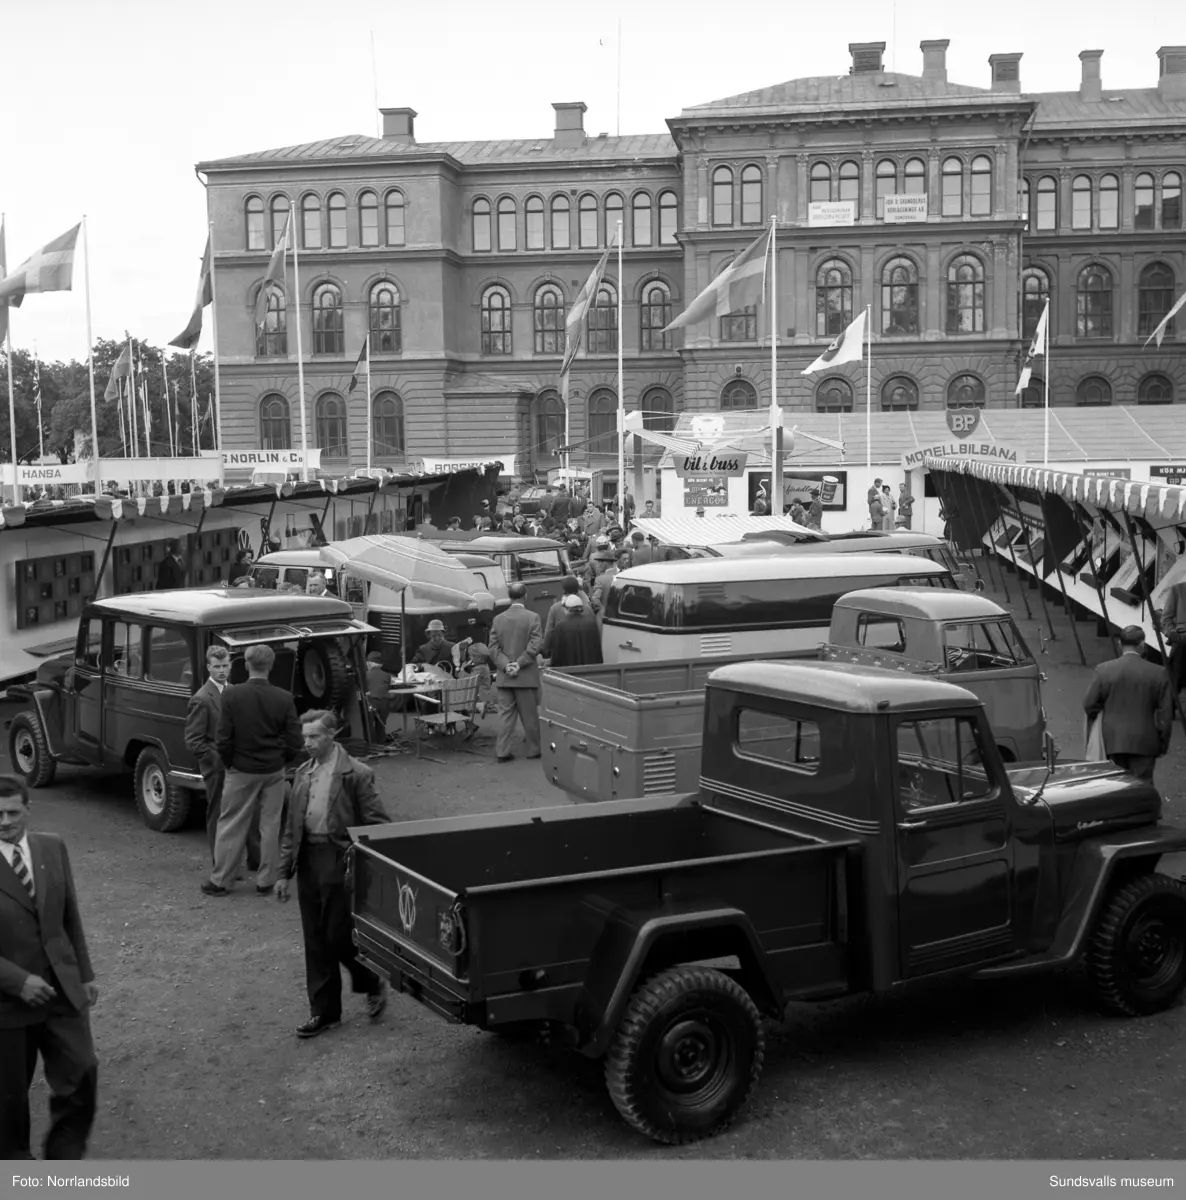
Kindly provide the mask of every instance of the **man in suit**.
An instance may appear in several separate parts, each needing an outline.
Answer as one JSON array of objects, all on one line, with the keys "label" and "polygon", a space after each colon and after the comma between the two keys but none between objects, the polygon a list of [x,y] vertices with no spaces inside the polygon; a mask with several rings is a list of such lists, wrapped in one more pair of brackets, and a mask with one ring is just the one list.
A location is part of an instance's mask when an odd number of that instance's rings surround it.
[{"label": "man in suit", "polygon": [[45,1159],[82,1159],[94,1120],[97,1094],[97,1064],[91,1036],[88,1009],[96,1002],[98,993],[80,917],[66,845],[56,834],[27,832],[29,801],[25,782],[13,776],[0,776],[0,1159],[30,1159],[30,1117],[28,1095],[39,1053],[50,1092],[50,1123],[43,1149]]},{"label": "man in suit", "polygon": [[496,752],[498,762],[508,762],[514,757],[511,751],[517,716],[523,725],[527,759],[540,758],[538,704],[539,672],[538,657],[543,645],[543,632],[538,614],[525,608],[526,587],[521,583],[513,583],[508,590],[512,605],[493,619],[488,646],[496,669],[495,686],[497,691],[499,724]]},{"label": "man in suit", "polygon": [[166,556],[158,567],[155,584],[155,590],[164,590],[185,588],[185,565],[180,553],[180,543],[175,539],[170,539],[166,544]]},{"label": "man in suit", "polygon": [[1169,669],[1174,689],[1180,692],[1186,680],[1186,582],[1177,582],[1169,586],[1160,614],[1160,622],[1169,645]]},{"label": "man in suit", "polygon": [[195,757],[204,782],[206,795],[206,823],[212,863],[214,859],[215,838],[225,777],[225,769],[215,747],[215,740],[221,707],[221,698],[229,677],[231,665],[230,654],[224,646],[213,645],[207,650],[206,659],[208,679],[189,700],[184,736],[186,746]]},{"label": "man in suit", "polygon": [[1173,695],[1166,669],[1155,666],[1144,658],[1145,633],[1137,626],[1128,626],[1120,632],[1121,656],[1096,666],[1093,679],[1084,701],[1084,708],[1089,719],[1099,718],[1103,722],[1102,733],[1105,752],[1116,765],[1152,783],[1156,759],[1168,751],[1173,719]]},{"label": "man in suit", "polygon": [[296,771],[288,814],[282,837],[279,876],[274,888],[277,901],[288,901],[289,881],[295,873],[304,941],[307,991],[311,1016],[296,1030],[298,1037],[311,1039],[340,1022],[342,1013],[341,966],[349,972],[353,993],[366,995],[366,1011],[373,1020],[382,1014],[386,1005],[386,984],[360,963],[352,937],[353,926],[349,893],[345,881],[345,854],[350,845],[349,827],[387,823],[391,819],[377,795],[372,769],[348,754],[335,740],[338,721],[332,712],[316,710],[302,714],[302,737],[309,759]]},{"label": "man in suit", "polygon": [[268,682],[275,655],[270,646],[256,643],[245,651],[248,681],[225,689],[214,746],[226,770],[216,835],[213,872],[200,888],[208,896],[225,896],[237,876],[253,818],[258,811],[260,834],[259,872],[256,881],[258,894],[272,893],[279,862],[280,823],[286,787],[285,765],[296,758],[302,747],[301,731],[292,694]]}]

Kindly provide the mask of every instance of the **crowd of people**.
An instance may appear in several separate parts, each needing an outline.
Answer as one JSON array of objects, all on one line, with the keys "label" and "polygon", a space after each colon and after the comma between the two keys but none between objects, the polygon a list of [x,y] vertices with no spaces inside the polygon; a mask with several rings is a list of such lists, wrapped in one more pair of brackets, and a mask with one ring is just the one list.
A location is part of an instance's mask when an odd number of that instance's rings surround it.
[{"label": "crowd of people", "polygon": [[908,530],[912,528],[912,514],[915,501],[906,482],[900,483],[898,493],[895,498],[892,487],[880,478],[876,478],[867,495],[871,529],[876,530],[892,531],[896,528]]}]

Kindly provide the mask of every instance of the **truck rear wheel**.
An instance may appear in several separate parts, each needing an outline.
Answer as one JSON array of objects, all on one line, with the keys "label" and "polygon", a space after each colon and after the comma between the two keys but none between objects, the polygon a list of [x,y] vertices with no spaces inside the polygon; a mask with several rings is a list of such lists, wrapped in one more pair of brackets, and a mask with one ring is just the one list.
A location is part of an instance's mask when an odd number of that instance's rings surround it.
[{"label": "truck rear wheel", "polygon": [[36,712],[21,712],[12,720],[9,737],[10,757],[14,767],[29,787],[37,788],[48,786],[53,782],[56,768],[40,718]]},{"label": "truck rear wheel", "polygon": [[1106,900],[1085,953],[1085,968],[1096,997],[1104,1011],[1117,1015],[1134,1016],[1152,1014],[1171,1006],[1186,986],[1186,884],[1159,874],[1148,874],[1118,889]]},{"label": "truck rear wheel", "polygon": [[154,747],[145,747],[136,759],[134,774],[136,799],[144,823],[152,830],[158,832],[175,832],[184,826],[190,810],[193,795],[191,791],[169,781],[167,763],[161,752]]},{"label": "truck rear wheel", "polygon": [[764,1033],[758,1008],[740,985],[717,970],[698,967],[680,967],[666,970],[642,983],[630,998],[606,1060],[607,1088],[618,1112],[629,1125],[656,1142],[679,1144],[710,1136],[725,1128],[745,1104],[757,1083],[764,1057]]}]

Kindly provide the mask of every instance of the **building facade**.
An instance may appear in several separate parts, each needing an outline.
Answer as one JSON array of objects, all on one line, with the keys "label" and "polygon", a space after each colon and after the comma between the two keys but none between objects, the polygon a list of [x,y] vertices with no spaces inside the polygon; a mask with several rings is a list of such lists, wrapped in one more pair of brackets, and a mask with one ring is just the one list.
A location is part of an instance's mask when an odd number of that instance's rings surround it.
[{"label": "building facade", "polygon": [[[348,137],[201,164],[214,231],[223,435],[227,448],[321,448],[323,468],[343,473],[372,462],[399,469],[431,457],[462,461],[514,456],[516,475],[553,468],[565,443],[576,466],[616,467],[617,357],[621,340],[625,406],[662,430],[681,412],[769,405],[772,298],[777,304],[780,403],[790,411],[852,411],[870,400],[875,411],[1042,404],[1047,377],[1052,405],[1166,403],[1186,399],[1186,373],[1172,328],[1160,349],[1141,345],[1186,286],[1182,185],[1186,164],[1186,47],[1161,48],[1156,86],[1112,92],[1101,86],[1101,51],[1084,51],[1077,93],[1022,92],[1019,53],[990,56],[988,88],[948,82],[945,41],[923,42],[921,75],[884,72],[882,43],[852,44],[849,74],[798,80],[684,110],[662,134],[614,137],[586,133],[581,103],[557,103],[551,138],[418,145],[412,109],[385,109],[382,138]],[[775,217],[776,292],[754,307],[667,335],[662,327],[770,224]],[[559,391],[565,312],[620,227],[621,271],[615,247],[589,318],[586,351],[573,367],[567,425]],[[870,361],[804,377],[801,371],[866,307],[872,333]],[[253,314],[269,255],[291,220],[297,249],[283,292],[273,291],[261,332]],[[1050,348],[1021,399],[1013,394],[1023,358],[1046,300],[1050,301]],[[348,385],[367,332],[371,338],[371,394]],[[299,403],[297,353],[304,368],[305,405]]]}]

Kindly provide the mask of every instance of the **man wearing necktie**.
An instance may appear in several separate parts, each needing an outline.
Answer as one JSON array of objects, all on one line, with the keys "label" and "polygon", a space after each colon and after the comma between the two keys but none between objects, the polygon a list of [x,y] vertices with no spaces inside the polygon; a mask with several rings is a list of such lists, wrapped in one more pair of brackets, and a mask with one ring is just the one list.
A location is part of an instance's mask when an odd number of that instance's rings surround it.
[{"label": "man wearing necktie", "polygon": [[98,995],[78,908],[71,868],[64,842],[55,834],[26,832],[30,800],[23,780],[0,774],[0,1159],[31,1159],[28,1095],[39,1053],[50,1092],[50,1125],[44,1142],[45,1159],[82,1159],[95,1116],[97,1089],[97,1064],[92,1042],[88,1012]]}]

